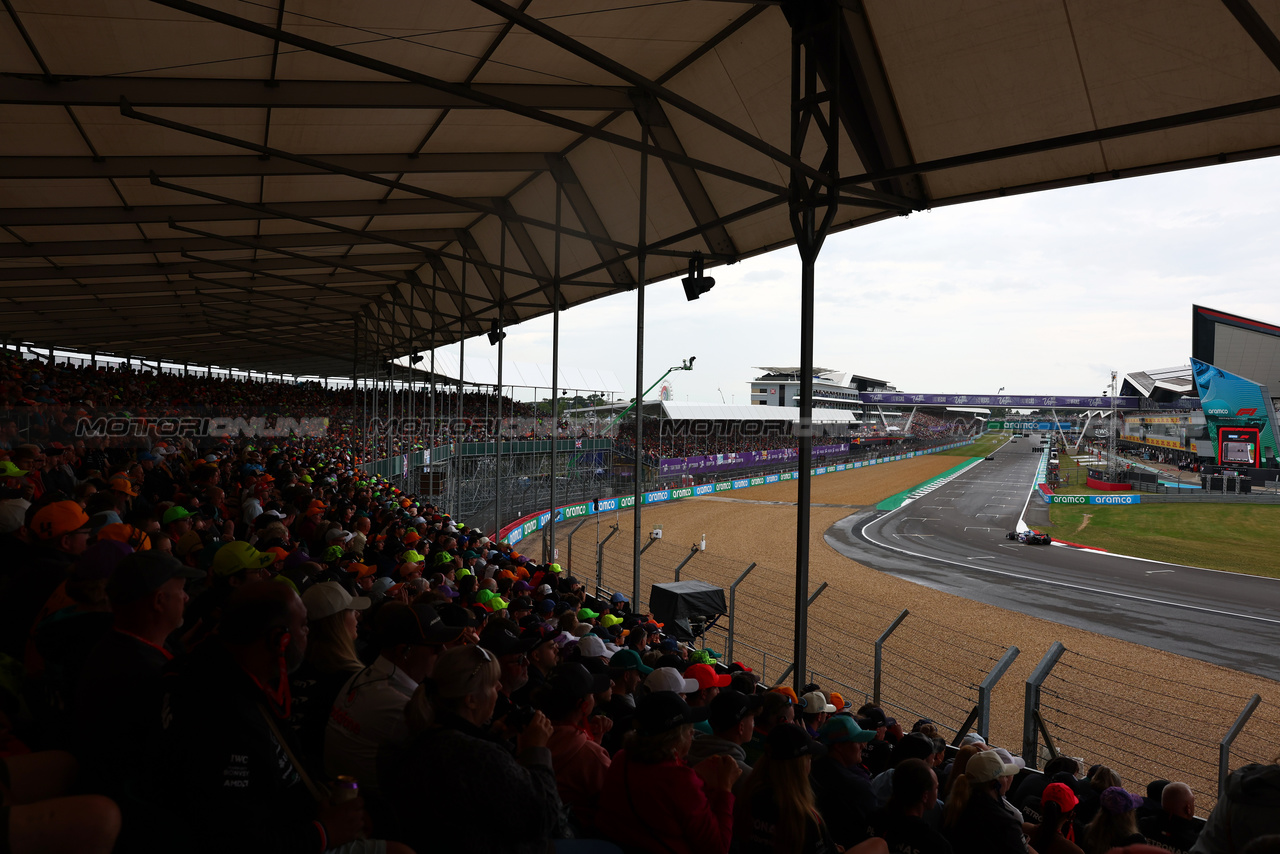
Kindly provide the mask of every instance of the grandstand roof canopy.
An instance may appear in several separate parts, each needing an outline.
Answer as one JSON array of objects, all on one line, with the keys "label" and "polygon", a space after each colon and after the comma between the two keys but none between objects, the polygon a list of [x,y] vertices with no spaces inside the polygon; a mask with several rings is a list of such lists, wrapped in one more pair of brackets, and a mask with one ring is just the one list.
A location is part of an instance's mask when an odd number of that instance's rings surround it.
[{"label": "grandstand roof canopy", "polygon": [[[794,422],[800,420],[800,407],[719,404],[661,402],[666,418],[673,420],[717,421],[775,421]],[[855,412],[848,410],[813,408],[813,423],[848,424],[861,423]],[[657,401],[646,401],[645,406],[651,415]]]},{"label": "grandstand roof canopy", "polygon": [[[461,367],[465,384],[478,386],[497,386],[497,360],[486,353],[480,356],[467,355],[460,366],[456,353],[437,353],[435,361],[435,375],[456,381]],[[565,393],[584,391],[621,394],[626,390],[614,373],[606,370],[561,366],[559,370],[559,389]],[[502,389],[515,387],[545,389],[549,396],[552,385],[553,370],[550,364],[519,362],[503,359]],[[430,374],[430,357],[424,357],[413,369],[418,372]],[[410,367],[409,357],[397,360],[398,367]]]},{"label": "grandstand roof canopy", "polygon": [[679,276],[697,249],[714,265],[793,244],[787,189],[792,172],[832,187],[814,147],[791,153],[792,32],[788,17],[834,13],[808,45],[838,108],[838,230],[941,205],[1275,154],[1280,143],[1280,0],[1183,0],[1177,4],[1099,0],[759,0],[690,0],[681,3],[607,4],[577,0],[340,3],[230,0],[6,0],[0,21],[0,294],[4,299],[3,337],[40,344],[297,374],[349,375],[359,365],[473,336],[550,312],[556,284],[565,307],[636,287],[642,151],[648,154],[646,279]]}]

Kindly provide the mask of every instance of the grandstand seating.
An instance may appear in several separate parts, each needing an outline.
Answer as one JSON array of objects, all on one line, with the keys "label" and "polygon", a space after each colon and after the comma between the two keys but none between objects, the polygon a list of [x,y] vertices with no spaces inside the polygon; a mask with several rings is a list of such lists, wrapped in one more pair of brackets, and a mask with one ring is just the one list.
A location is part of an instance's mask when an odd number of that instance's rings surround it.
[{"label": "grandstand seating", "polygon": [[[348,389],[42,364],[7,354],[0,362],[0,402],[6,417],[0,443],[0,537],[6,557],[0,580],[0,757],[69,750],[86,772],[75,788],[114,798],[124,819],[116,851],[151,850],[155,829],[193,820],[214,835],[189,841],[194,850],[211,850],[212,839],[250,850],[274,850],[275,837],[324,849],[358,836],[351,815],[367,805],[375,836],[410,841],[422,834],[397,815],[396,788],[362,780],[363,801],[315,804],[305,790],[306,779],[324,776],[341,687],[353,695],[361,675],[385,665],[399,677],[410,729],[432,724],[413,736],[395,712],[396,732],[370,748],[454,750],[439,731],[485,736],[506,779],[523,773],[528,803],[555,804],[546,815],[501,800],[482,809],[462,800],[453,819],[438,820],[498,850],[534,850],[557,837],[610,835],[607,813],[592,813],[609,791],[592,783],[625,749],[628,762],[655,748],[651,710],[675,686],[694,709],[711,704],[713,734],[700,735],[702,752],[783,758],[780,721],[795,712],[797,697],[761,700],[760,735],[734,747],[719,743],[754,704],[729,713],[713,701],[722,685],[764,695],[766,688],[744,666],[723,664],[672,639],[622,597],[595,605],[578,579],[519,553],[384,480],[361,475],[355,440],[358,404]],[[219,727],[161,728],[160,696],[168,690],[181,721],[183,698],[203,697],[190,673],[216,674],[247,696],[245,728],[263,743],[288,745],[288,763],[181,769],[193,792],[252,786],[270,812],[231,797],[181,802],[154,789],[173,772],[162,746],[184,755],[204,749],[181,733],[215,734]],[[196,442],[148,435],[127,442],[75,437],[74,420],[110,412],[145,418],[191,413],[239,417],[324,415],[332,420],[326,436]],[[805,706],[799,720],[842,756],[840,731],[874,730],[867,764],[884,771],[915,742],[886,722],[879,708],[845,709],[832,713]],[[498,707],[465,710],[441,685],[484,683],[485,663],[493,662]],[[791,437],[741,438],[731,433],[716,440],[727,451],[786,446]],[[486,792],[495,780],[451,769],[450,791]],[[706,446],[661,436],[648,451],[652,456],[705,451]],[[477,639],[487,652],[457,674],[447,668]],[[462,416],[481,419],[490,398],[470,393],[462,400]],[[874,783],[860,761],[846,769],[887,798],[892,778]],[[925,416],[913,432],[915,442],[951,428]],[[128,696],[96,676],[128,673]],[[568,758],[589,741],[594,771]],[[717,791],[728,772],[702,771],[707,791]],[[441,667],[422,689],[414,686],[428,659]],[[928,754],[940,780],[948,774],[944,750]],[[958,845],[967,844],[963,822],[941,828]],[[841,714],[858,718],[852,729],[824,725]],[[260,592],[267,583],[287,585],[301,595]],[[310,667],[291,681],[280,676],[286,664]],[[131,769],[126,779],[108,779],[126,756]],[[632,839],[627,850],[668,850]],[[103,714],[107,695],[121,703],[121,711]],[[637,676],[657,666],[647,692]],[[726,784],[715,804],[733,803]],[[527,404],[503,404],[532,417]]]}]

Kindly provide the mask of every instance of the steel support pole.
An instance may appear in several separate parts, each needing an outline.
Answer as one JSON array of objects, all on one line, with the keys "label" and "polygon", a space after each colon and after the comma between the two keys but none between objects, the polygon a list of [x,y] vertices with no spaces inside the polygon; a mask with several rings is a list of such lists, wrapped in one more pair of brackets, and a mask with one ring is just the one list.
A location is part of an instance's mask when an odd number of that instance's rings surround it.
[{"label": "steel support pole", "polygon": [[[647,187],[648,171],[648,155],[642,150],[640,156],[640,193],[637,242],[637,304],[636,327],[636,376],[634,472],[633,483],[633,568],[632,601],[638,609],[641,584],[642,527],[643,469],[643,390],[646,256]],[[647,133],[642,123],[640,133],[642,146],[647,140]]]},{"label": "steel support pole", "polygon": [[[497,377],[496,426],[494,438],[495,454],[494,487],[494,543],[498,542],[502,520],[501,507],[501,495],[502,425],[502,398],[503,364],[505,331],[502,314],[501,299],[498,306],[499,338],[497,344]],[[499,293],[505,296],[505,282],[507,231],[506,222],[504,218],[500,223],[501,233],[500,252]]]},{"label": "steel support pole", "polygon": [[1027,766],[1032,769],[1038,769],[1038,756],[1037,719],[1039,711],[1040,690],[1041,686],[1065,651],[1064,645],[1060,642],[1055,641],[1026,681],[1024,711],[1022,756]]},{"label": "steel support pole", "polygon": [[839,68],[839,6],[831,0],[819,3],[808,0],[786,0],[782,9],[792,27],[791,105],[790,116],[791,154],[798,163],[804,160],[809,131],[821,131],[822,162],[819,171],[826,181],[821,181],[793,165],[790,176],[790,219],[801,261],[800,326],[800,412],[796,430],[799,440],[799,468],[796,537],[795,616],[792,675],[796,692],[800,693],[807,668],[807,605],[811,495],[815,263],[838,208],[838,197],[833,188],[838,180],[839,74],[831,76],[826,89],[821,89],[813,43],[820,39],[831,39],[828,50]]},{"label": "steel support pole", "polygon": [[882,667],[882,651],[884,643],[909,614],[909,609],[904,609],[877,639],[874,646],[873,700],[876,706],[880,706]]},{"label": "steel support pole", "polygon": [[[556,257],[552,282],[552,489],[549,494],[553,512],[548,525],[548,538],[543,539],[544,545],[550,538],[550,550],[552,561],[556,560],[556,449],[559,437],[559,251],[561,251],[561,211],[563,196],[558,182],[556,188]],[[547,562],[547,554],[543,552],[543,563]]]},{"label": "steel support pole", "polygon": [[566,566],[567,574],[573,574],[573,563],[572,559],[573,543],[573,537],[584,524],[591,519],[589,516],[583,518],[573,529],[568,537],[568,542]]},{"label": "steel support pole", "polygon": [[680,582],[680,574],[683,567],[695,556],[699,553],[699,546],[694,544],[689,553],[677,566],[674,571],[674,576],[673,580],[676,582]]},{"label": "steel support pole", "polygon": [[602,584],[602,578],[603,558],[604,548],[608,541],[620,530],[619,526],[616,524],[611,526],[611,532],[598,544],[597,551],[597,567],[596,592],[598,597]]},{"label": "steel support pole", "polygon": [[1258,694],[1253,694],[1235,722],[1220,742],[1219,748],[1218,793],[1219,799],[1224,796],[1229,773],[1230,753],[1232,745],[1262,700]]},{"label": "steel support pole", "polygon": [[752,562],[730,586],[728,635],[725,656],[728,661],[733,662],[733,650],[735,631],[736,599],[737,588],[747,577],[758,564]]},{"label": "steel support pole", "polygon": [[988,675],[983,679],[979,686],[979,694],[977,732],[983,737],[984,741],[988,739],[991,714],[991,697],[997,683],[1018,656],[1020,650],[1015,646],[1011,646]]},{"label": "steel support pole", "polygon": [[[465,362],[465,338],[460,338],[459,343],[459,371],[457,405],[453,412],[453,416],[455,420],[450,429],[451,445],[451,467],[453,474],[454,488],[451,492],[453,496],[451,504],[451,516],[455,522],[460,514],[459,504],[462,496],[461,476],[462,472],[462,458],[458,451],[461,445],[461,440],[457,438],[457,427],[463,424],[463,409],[465,390],[464,382]],[[462,279],[465,283],[465,272],[466,268],[464,263]]]}]

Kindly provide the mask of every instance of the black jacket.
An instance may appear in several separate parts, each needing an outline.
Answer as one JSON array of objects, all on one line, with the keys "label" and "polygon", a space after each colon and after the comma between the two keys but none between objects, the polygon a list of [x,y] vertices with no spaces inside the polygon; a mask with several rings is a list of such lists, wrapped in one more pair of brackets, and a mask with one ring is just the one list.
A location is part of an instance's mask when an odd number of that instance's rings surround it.
[{"label": "black jacket", "polygon": [[[221,854],[229,851],[280,854],[317,854],[326,848],[320,825],[316,821],[317,805],[265,718],[268,702],[263,693],[220,643],[210,638],[166,675],[162,714],[162,771],[154,777],[165,784],[168,806],[182,824],[187,838],[173,849]],[[274,719],[278,730],[297,756],[298,746],[287,719]]]}]

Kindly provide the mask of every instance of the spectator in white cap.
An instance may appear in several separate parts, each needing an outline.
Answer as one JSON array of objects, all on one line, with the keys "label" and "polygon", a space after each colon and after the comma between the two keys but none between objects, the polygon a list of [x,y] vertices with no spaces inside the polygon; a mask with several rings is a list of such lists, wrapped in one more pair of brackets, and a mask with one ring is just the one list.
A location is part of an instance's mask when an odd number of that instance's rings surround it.
[{"label": "spectator in white cap", "polygon": [[952,844],[956,854],[1026,854],[1027,848],[1021,821],[1004,808],[1002,801],[1019,769],[1016,765],[1005,763],[995,751],[983,751],[970,758],[963,774],[957,778],[946,802],[944,833]]},{"label": "spectator in white cap", "polygon": [[827,698],[821,691],[813,691],[802,695],[800,704],[802,724],[810,736],[816,738],[822,726],[831,714],[837,711],[836,707],[828,702]]},{"label": "spectator in white cap", "polygon": [[699,685],[698,680],[685,678],[679,671],[672,667],[658,667],[644,679],[644,685],[650,692],[669,691],[680,695],[683,700],[686,695],[699,691]]},{"label": "spectator in white cap", "polygon": [[370,607],[371,600],[364,597],[353,597],[337,582],[330,581],[316,584],[306,590],[302,597],[307,613],[309,632],[304,663],[290,679],[294,702],[291,722],[306,752],[313,756],[322,756],[324,736],[330,709],[342,685],[364,666],[357,655],[355,644],[360,614]]}]

